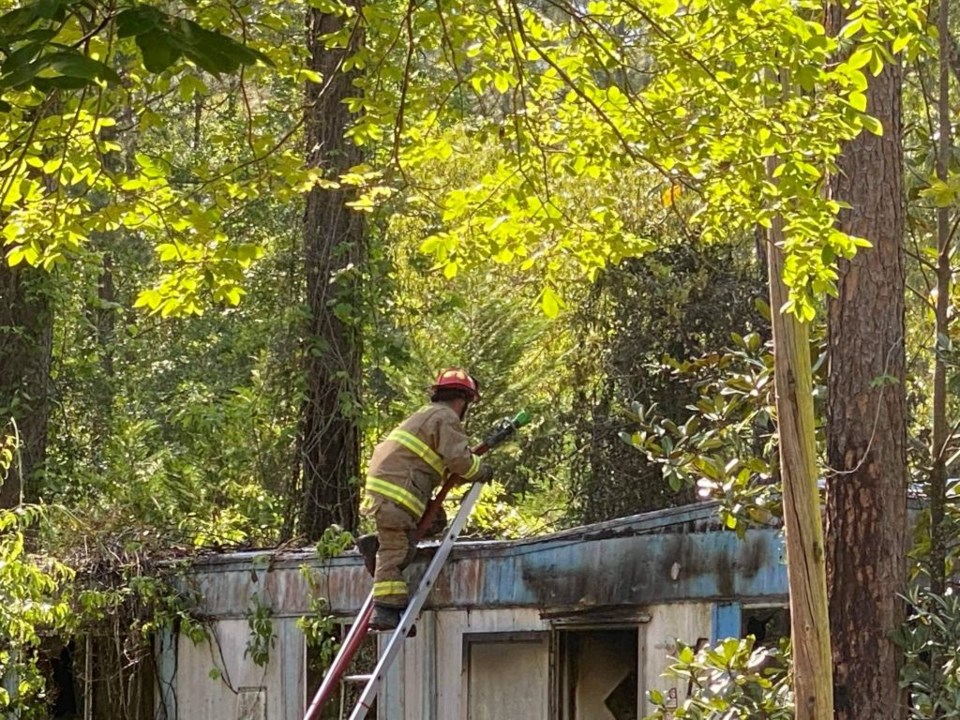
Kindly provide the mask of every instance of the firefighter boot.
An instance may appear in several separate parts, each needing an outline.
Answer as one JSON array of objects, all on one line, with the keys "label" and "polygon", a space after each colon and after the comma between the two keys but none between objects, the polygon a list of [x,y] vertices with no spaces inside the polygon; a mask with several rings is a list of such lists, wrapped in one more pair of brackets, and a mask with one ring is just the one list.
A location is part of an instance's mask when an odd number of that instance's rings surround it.
[{"label": "firefighter boot", "polygon": [[[404,612],[404,608],[375,604],[369,625],[369,629],[373,632],[392,632],[399,626],[401,618]],[[407,637],[416,637],[416,626],[412,626]]]},{"label": "firefighter boot", "polygon": [[376,557],[379,547],[379,539],[377,534],[368,534],[357,539],[355,543],[358,551],[363,557],[365,566],[368,572],[372,576],[375,574],[376,562]]}]

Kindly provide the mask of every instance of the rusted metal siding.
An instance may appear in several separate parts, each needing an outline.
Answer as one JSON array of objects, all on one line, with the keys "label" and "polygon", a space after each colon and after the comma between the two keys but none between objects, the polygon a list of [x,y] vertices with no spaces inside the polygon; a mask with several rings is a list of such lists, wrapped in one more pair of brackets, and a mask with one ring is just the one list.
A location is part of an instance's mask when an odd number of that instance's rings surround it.
[{"label": "rusted metal siding", "polygon": [[275,617],[299,617],[309,612],[310,596],[309,586],[301,570],[306,565],[316,580],[318,592],[330,601],[336,612],[345,615],[354,615],[371,587],[371,580],[357,555],[320,562],[313,551],[298,551],[272,555],[265,553],[240,553],[202,559],[186,572],[183,582],[185,588],[203,597],[202,610],[205,616],[221,618],[245,618],[254,595],[272,608]]},{"label": "rusted metal siding", "polygon": [[[573,612],[605,607],[640,606],[688,600],[775,599],[786,597],[787,588],[780,533],[775,529],[748,531],[743,541],[726,531],[643,534],[627,524],[616,532],[569,534],[531,542],[507,543],[466,543],[456,546],[431,595],[427,608],[513,608],[564,609]],[[355,614],[372,584],[356,554],[322,562],[303,552],[278,555],[265,564],[263,554],[244,554],[198,563],[190,573],[186,584],[201,594],[205,613],[218,618],[244,618],[254,593],[267,600],[278,617],[296,617],[308,613],[310,599],[308,586],[299,569],[306,564],[314,573],[320,593],[327,598],[333,612],[346,617]],[[412,581],[423,570],[433,548],[422,548],[411,570]]]}]

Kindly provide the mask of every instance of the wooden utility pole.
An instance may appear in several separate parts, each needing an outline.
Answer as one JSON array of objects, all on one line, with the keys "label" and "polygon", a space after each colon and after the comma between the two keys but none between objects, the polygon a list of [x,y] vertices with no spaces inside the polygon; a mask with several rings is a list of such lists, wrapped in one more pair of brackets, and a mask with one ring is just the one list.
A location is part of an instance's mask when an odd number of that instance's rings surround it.
[{"label": "wooden utility pole", "polygon": [[782,482],[790,601],[796,720],[833,720],[833,689],[823,536],[817,480],[814,413],[812,391],[812,374],[807,326],[791,314],[780,311],[788,299],[788,291],[783,281],[782,221],[778,216],[769,232],[768,260],[774,355],[777,418]]},{"label": "wooden utility pole", "polygon": [[[768,232],[767,255],[773,342],[777,422],[783,496],[783,511],[786,540],[796,720],[833,720],[833,684],[823,529],[817,475],[815,420],[808,326],[791,313],[782,312],[790,294],[784,282],[783,217],[776,215]],[[769,156],[766,169],[768,180],[776,185],[777,157]],[[780,79],[783,95],[789,93],[789,79],[784,72]]]}]

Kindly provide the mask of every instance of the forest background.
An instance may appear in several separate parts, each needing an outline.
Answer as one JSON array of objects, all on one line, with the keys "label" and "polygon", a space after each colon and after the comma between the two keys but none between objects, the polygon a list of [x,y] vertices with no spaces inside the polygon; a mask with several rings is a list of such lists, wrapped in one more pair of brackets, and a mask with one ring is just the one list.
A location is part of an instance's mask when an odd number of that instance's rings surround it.
[{"label": "forest background", "polygon": [[[483,398],[469,417],[474,435],[523,406],[537,419],[520,440],[491,459],[498,471],[471,523],[476,535],[518,537],[711,497],[732,532],[781,515],[779,456],[772,342],[778,322],[792,323],[809,370],[811,460],[826,486],[827,539],[817,544],[830,606],[838,717],[875,717],[875,708],[938,718],[955,706],[959,610],[951,592],[956,514],[953,497],[958,411],[952,268],[958,181],[952,133],[960,58],[949,6],[906,1],[846,3],[714,0],[631,2],[236,0],[152,3],[39,0],[0,6],[0,205],[6,262],[0,265],[0,415],[6,424],[0,544],[0,666],[21,682],[0,692],[0,703],[43,718],[56,698],[45,692],[50,654],[73,637],[99,637],[105,684],[149,656],[149,635],[165,623],[194,627],[188,600],[175,594],[159,562],[205,549],[338,542],[336,528],[354,532],[364,459],[382,434],[420,403],[437,368],[463,364],[480,379]],[[749,645],[735,655],[697,660],[746,671],[763,701],[792,714],[789,692],[748,671]],[[924,499],[927,513],[906,537],[907,490]],[[923,576],[927,591],[913,591],[910,623],[902,599],[910,577]],[[853,667],[856,657],[880,658],[870,678]],[[834,710],[798,704],[797,717],[825,717]],[[135,718],[140,701],[128,684],[123,712]],[[695,718],[726,710],[714,697]],[[860,572],[873,579],[855,587],[843,580]],[[732,681],[723,702],[744,702]]]}]

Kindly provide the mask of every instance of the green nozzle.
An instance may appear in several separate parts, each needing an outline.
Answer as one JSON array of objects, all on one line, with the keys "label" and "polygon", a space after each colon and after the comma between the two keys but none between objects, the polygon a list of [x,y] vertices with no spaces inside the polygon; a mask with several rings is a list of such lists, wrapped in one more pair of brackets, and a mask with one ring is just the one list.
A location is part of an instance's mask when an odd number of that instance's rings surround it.
[{"label": "green nozzle", "polygon": [[511,423],[514,427],[519,428],[524,426],[528,424],[532,419],[530,414],[525,410],[521,410],[511,421]]}]

